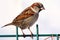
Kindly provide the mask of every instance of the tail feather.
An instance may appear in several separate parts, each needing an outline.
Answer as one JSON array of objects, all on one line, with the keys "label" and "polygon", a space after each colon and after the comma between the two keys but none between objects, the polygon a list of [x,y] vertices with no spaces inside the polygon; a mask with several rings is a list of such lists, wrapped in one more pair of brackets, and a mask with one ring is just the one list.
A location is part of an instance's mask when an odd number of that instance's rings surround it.
[{"label": "tail feather", "polygon": [[2,28],[9,25],[12,25],[12,23],[8,23],[10,24],[7,24],[1,27]]}]

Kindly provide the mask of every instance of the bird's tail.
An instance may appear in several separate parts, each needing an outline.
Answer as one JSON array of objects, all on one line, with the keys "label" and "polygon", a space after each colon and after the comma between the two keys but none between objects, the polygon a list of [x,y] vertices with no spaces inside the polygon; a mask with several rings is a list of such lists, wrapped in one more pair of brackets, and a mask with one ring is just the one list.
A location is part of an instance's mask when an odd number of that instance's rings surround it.
[{"label": "bird's tail", "polygon": [[12,25],[12,23],[8,23],[10,24],[7,24],[1,27],[1,28],[5,27],[9,25]]}]

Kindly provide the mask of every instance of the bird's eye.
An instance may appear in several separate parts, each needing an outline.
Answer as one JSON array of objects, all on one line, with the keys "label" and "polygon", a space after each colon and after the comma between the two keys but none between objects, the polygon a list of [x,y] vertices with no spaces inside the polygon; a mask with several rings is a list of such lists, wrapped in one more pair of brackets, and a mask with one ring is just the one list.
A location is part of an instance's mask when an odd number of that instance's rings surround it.
[{"label": "bird's eye", "polygon": [[38,5],[40,6],[36,6],[39,8],[43,7],[43,5]]},{"label": "bird's eye", "polygon": [[40,5],[40,7],[43,7],[43,5]]},{"label": "bird's eye", "polygon": [[38,6],[36,7],[40,8],[42,7]]}]

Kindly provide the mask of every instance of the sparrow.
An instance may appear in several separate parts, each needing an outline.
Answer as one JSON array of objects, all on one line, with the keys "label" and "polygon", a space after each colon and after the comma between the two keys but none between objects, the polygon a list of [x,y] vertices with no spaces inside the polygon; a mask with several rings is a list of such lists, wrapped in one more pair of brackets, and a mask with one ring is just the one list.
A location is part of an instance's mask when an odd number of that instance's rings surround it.
[{"label": "sparrow", "polygon": [[12,22],[7,24],[2,27],[2,28],[9,25],[13,25],[20,28],[25,38],[25,35],[23,31],[24,29],[28,29],[30,31],[31,35],[31,38],[33,34],[31,30],[30,29],[30,28],[37,20],[39,16],[39,12],[45,9],[42,3],[38,2],[33,3],[31,6],[28,7],[19,14]]}]

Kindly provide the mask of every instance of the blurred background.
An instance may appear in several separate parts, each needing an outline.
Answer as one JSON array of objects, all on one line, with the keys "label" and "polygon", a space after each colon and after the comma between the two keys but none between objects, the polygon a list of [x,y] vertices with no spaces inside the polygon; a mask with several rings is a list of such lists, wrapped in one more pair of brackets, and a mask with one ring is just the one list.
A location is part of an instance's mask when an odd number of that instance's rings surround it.
[{"label": "blurred background", "polygon": [[[16,27],[12,25],[11,26],[7,26],[3,28],[1,28],[2,26],[13,21],[14,18],[21,13],[24,9],[28,7],[35,2],[40,2],[44,5],[45,9],[46,10],[44,10],[39,13],[39,17],[36,23],[31,27],[31,32],[32,30],[33,34],[36,34],[36,24],[40,25],[39,26],[39,34],[59,34],[60,32],[60,0],[0,0],[0,35],[7,34],[9,35],[16,34]],[[12,37],[8,38],[10,37],[6,38],[0,38],[0,40],[16,40],[15,36],[14,38]],[[30,37],[22,38],[24,37],[19,37],[20,40],[32,40]],[[29,30],[27,29],[25,29],[24,32],[26,34],[30,34]],[[18,30],[20,35],[21,33],[22,35],[21,29],[20,31],[20,27]],[[45,38],[41,38],[40,36],[40,40],[43,40]],[[35,36],[33,40],[37,40],[36,39],[36,38]],[[56,40],[56,38],[54,39]],[[33,28],[34,28],[34,29],[33,30]]]}]

